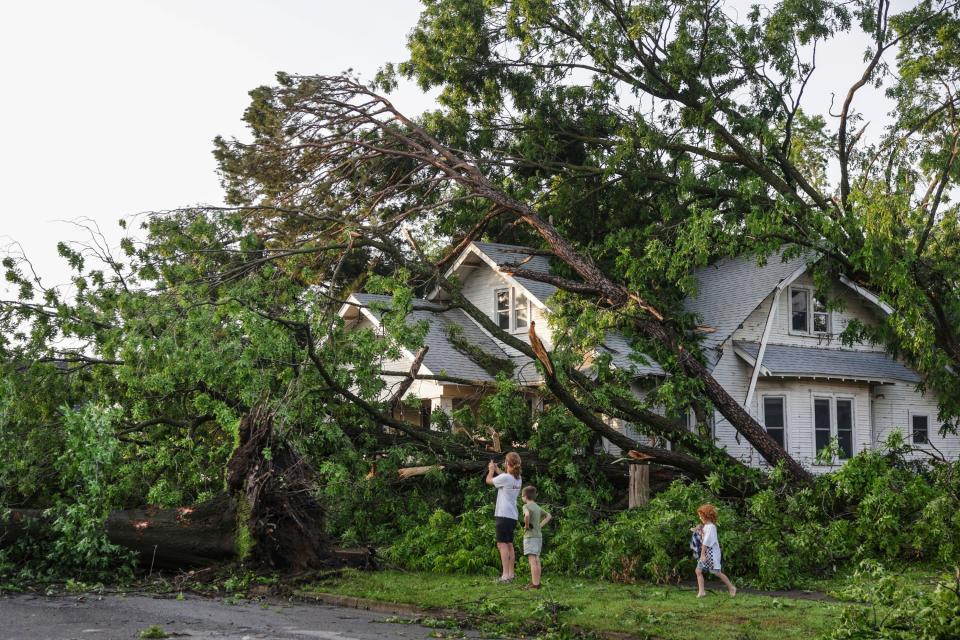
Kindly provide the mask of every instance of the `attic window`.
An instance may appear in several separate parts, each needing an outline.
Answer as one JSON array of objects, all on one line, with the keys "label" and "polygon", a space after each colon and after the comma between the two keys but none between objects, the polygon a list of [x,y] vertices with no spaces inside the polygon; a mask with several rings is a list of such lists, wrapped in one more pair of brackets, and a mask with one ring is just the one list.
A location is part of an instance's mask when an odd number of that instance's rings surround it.
[{"label": "attic window", "polygon": [[504,330],[510,331],[510,289],[499,289],[495,291],[495,318],[499,327]]},{"label": "attic window", "polygon": [[514,291],[515,298],[514,315],[514,326],[515,330],[527,329],[528,325],[530,306],[529,302],[525,296],[520,292]]},{"label": "attic window", "polygon": [[514,288],[503,288],[494,290],[495,301],[494,318],[499,328],[508,331],[524,331],[529,325],[531,306],[530,302],[525,295]]},{"label": "attic window", "polygon": [[802,289],[791,289],[791,329],[794,331],[807,332],[809,324],[809,292]]},{"label": "attic window", "polygon": [[790,325],[791,332],[800,333],[826,334],[830,333],[830,315],[824,299],[818,296],[814,296],[810,290],[802,288],[790,288],[790,302],[791,306]]}]

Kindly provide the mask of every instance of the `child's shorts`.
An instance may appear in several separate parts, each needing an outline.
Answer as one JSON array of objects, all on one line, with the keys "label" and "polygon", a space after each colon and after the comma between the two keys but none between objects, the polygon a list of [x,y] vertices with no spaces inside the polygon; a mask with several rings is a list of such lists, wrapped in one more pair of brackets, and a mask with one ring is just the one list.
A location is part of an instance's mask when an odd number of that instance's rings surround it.
[{"label": "child's shorts", "polygon": [[514,543],[514,532],[518,522],[516,519],[500,517],[495,518],[496,528],[496,541],[499,543]]},{"label": "child's shorts", "polygon": [[529,538],[525,537],[523,540],[523,551],[524,555],[533,555],[538,556],[541,554],[542,546],[542,538]]},{"label": "child's shorts", "polygon": [[713,574],[719,573],[722,570],[718,567],[714,567],[711,563],[706,563],[701,560],[698,560],[697,565],[697,569],[704,571],[708,571]]}]

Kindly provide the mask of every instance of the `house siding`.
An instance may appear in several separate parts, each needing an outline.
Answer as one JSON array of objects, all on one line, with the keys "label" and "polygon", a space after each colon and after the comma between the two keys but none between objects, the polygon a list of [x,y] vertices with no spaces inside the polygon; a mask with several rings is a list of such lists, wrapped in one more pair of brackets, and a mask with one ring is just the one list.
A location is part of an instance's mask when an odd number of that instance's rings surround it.
[{"label": "house siding", "polygon": [[[829,335],[821,334],[810,335],[792,332],[790,328],[791,309],[790,288],[803,288],[813,292],[815,288],[812,278],[807,274],[803,274],[789,286],[785,287],[779,298],[777,310],[768,340],[768,343],[798,346],[876,351],[884,351],[881,346],[861,343],[849,346],[840,344],[839,336],[854,319],[866,324],[876,324],[878,319],[869,302],[865,301],[856,293],[841,283],[834,283],[829,293],[830,300],[842,301],[843,309],[831,311],[831,331]],[[766,324],[773,298],[772,292],[747,318],[738,330],[733,333],[730,339],[759,342]]]},{"label": "house siding", "polygon": [[[922,393],[916,390],[913,385],[902,383],[878,386],[873,402],[875,439],[878,446],[883,444],[892,431],[899,430],[904,434],[908,443],[912,438],[910,423],[910,416],[914,414],[924,414],[929,416],[929,439],[932,446],[916,445],[954,460],[960,457],[960,436],[950,434],[942,437],[939,432],[941,424],[938,418],[938,402],[932,393]],[[915,458],[922,459],[928,457],[919,452],[911,455]]]},{"label": "house siding", "polygon": [[[510,287],[510,283],[500,274],[488,265],[484,263],[478,266],[462,267],[461,279],[463,296],[489,317],[495,321],[495,299],[494,292],[498,289]],[[536,322],[536,331],[538,336],[548,349],[552,348],[552,333],[549,326],[544,309],[532,304],[531,318]],[[528,330],[523,328],[512,335],[525,342],[529,343]],[[517,350],[494,338],[498,345],[511,355],[520,355]]]},{"label": "house siding", "polygon": [[[937,416],[937,402],[933,394],[923,395],[909,383],[873,384],[841,381],[783,380],[760,377],[750,405],[746,408],[759,422],[763,422],[762,408],[763,396],[770,395],[785,397],[786,447],[790,455],[815,472],[829,471],[837,466],[815,464],[813,409],[813,396],[853,398],[854,404],[853,453],[881,446],[892,429],[900,429],[909,436],[909,416],[916,412],[930,415],[929,437],[932,445],[951,458],[960,457],[960,436],[940,437]],[[797,334],[790,331],[790,287],[784,287],[768,340],[769,344],[883,352],[882,346],[867,344],[842,345],[838,336],[854,319],[868,325],[879,321],[871,304],[840,282],[833,284],[830,296],[843,302],[843,309],[831,311],[831,334],[827,336]],[[772,292],[730,337],[713,371],[714,378],[740,403],[745,401],[753,369],[733,353],[732,342],[739,340],[757,342],[761,340],[773,298]],[[757,467],[766,465],[759,454],[718,412],[715,416],[717,442],[734,456]],[[814,289],[812,278],[805,274],[790,286]]]}]

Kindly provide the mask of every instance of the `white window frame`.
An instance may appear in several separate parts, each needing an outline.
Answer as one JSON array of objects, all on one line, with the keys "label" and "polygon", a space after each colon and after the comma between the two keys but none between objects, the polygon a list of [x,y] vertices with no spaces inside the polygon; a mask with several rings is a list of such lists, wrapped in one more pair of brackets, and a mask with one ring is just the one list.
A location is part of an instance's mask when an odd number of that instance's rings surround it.
[{"label": "white window frame", "polygon": [[516,286],[496,287],[493,292],[493,320],[498,327],[500,326],[499,322],[501,310],[498,307],[498,302],[499,294],[503,292],[508,292],[508,327],[502,329],[511,333],[522,333],[528,331],[530,323],[533,319],[533,305],[530,297],[527,293],[520,294],[526,298],[527,322],[526,326],[517,328],[517,312],[518,308],[516,302],[517,295]]},{"label": "white window frame", "polygon": [[[913,445],[918,446],[926,446],[930,444],[931,438],[931,433],[933,422],[930,413],[925,411],[908,411],[908,425],[907,423],[908,436],[907,440]],[[914,435],[913,420],[915,416],[918,417],[925,417],[927,420],[927,442],[923,443],[916,443],[914,440]]]},{"label": "white window frame", "polygon": [[[789,334],[805,336],[828,336],[832,335],[832,327],[833,313],[829,309],[823,312],[815,312],[815,306],[817,298],[815,289],[808,286],[798,285],[790,285],[788,292],[787,303],[788,309],[787,318]],[[795,329],[793,325],[793,296],[795,291],[804,293],[807,300],[807,313],[806,330]],[[819,332],[814,330],[814,315],[826,315],[827,321],[826,331]]]},{"label": "white window frame", "polygon": [[511,287],[511,330],[515,333],[520,333],[528,331],[532,317],[532,304],[529,295],[522,293],[520,294],[526,299],[526,325],[523,327],[517,327],[517,313],[520,308],[516,304],[517,295],[517,291],[515,287]]},{"label": "white window frame", "polygon": [[[494,322],[501,330],[512,331],[513,315],[513,304],[511,287],[499,287],[494,289],[493,294],[493,310]],[[499,297],[502,292],[507,292],[507,309],[506,309],[508,324],[506,328],[500,326],[500,316],[502,311],[499,307]]]},{"label": "white window frame", "polygon": [[815,404],[817,399],[823,399],[828,400],[830,415],[830,439],[838,438],[837,400],[850,401],[851,411],[851,450],[848,458],[841,458],[834,456],[829,465],[834,466],[839,466],[857,454],[857,421],[856,396],[844,393],[812,392],[810,402],[811,432],[811,441],[814,464],[819,453],[816,442],[816,427]]},{"label": "white window frame", "polygon": [[782,399],[783,417],[783,446],[785,451],[789,451],[789,422],[788,401],[787,394],[783,393],[760,394],[760,404],[759,408],[764,428],[766,431],[765,400],[768,398],[775,399],[773,398]]}]

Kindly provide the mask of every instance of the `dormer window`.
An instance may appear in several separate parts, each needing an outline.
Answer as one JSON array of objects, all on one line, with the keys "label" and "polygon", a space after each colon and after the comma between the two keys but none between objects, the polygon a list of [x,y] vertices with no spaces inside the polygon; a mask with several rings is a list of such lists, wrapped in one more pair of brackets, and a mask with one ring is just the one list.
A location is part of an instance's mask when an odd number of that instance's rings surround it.
[{"label": "dormer window", "polygon": [[495,291],[495,314],[497,323],[500,329],[510,331],[510,289],[499,289]]},{"label": "dormer window", "polygon": [[524,294],[511,287],[509,288],[496,289],[494,293],[495,299],[495,320],[500,329],[514,332],[526,330],[529,325],[531,310],[531,304]]},{"label": "dormer window", "polygon": [[790,328],[792,333],[815,334],[829,334],[831,329],[830,324],[830,313],[827,309],[826,302],[823,298],[814,295],[811,290],[803,288],[790,288]]},{"label": "dormer window", "polygon": [[521,293],[514,290],[514,329],[518,330],[527,329],[530,312],[530,304],[526,297]]}]

